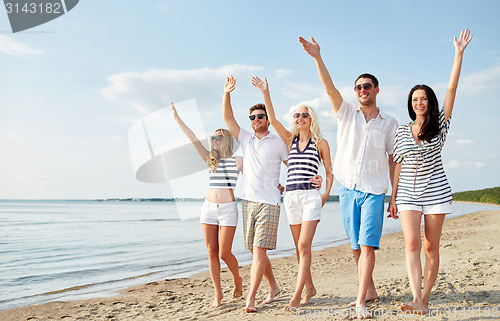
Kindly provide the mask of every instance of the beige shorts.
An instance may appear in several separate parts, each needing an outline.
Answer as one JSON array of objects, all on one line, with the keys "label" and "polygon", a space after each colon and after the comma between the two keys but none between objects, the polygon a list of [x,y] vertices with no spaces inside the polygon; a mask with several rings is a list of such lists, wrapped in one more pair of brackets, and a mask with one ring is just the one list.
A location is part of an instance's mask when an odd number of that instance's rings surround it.
[{"label": "beige shorts", "polygon": [[451,203],[441,203],[443,204],[439,204],[424,206],[411,205],[407,204],[397,205],[398,211],[398,212],[409,211],[418,211],[425,215],[440,214],[450,214],[452,210],[452,208]]},{"label": "beige shorts", "polygon": [[279,205],[260,203],[244,200],[242,200],[243,228],[246,249],[252,249],[253,247],[257,247],[272,250],[276,249],[278,225],[279,221],[280,209]]}]

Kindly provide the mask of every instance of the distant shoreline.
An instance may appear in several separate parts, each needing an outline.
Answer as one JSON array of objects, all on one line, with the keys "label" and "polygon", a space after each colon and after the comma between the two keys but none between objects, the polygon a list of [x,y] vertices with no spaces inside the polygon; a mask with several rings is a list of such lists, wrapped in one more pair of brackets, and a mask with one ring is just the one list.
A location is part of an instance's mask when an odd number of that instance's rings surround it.
[{"label": "distant shoreline", "polygon": [[499,204],[491,203],[478,202],[472,201],[453,200],[453,202],[460,203],[467,203],[471,204],[484,205],[500,207],[500,205]]}]

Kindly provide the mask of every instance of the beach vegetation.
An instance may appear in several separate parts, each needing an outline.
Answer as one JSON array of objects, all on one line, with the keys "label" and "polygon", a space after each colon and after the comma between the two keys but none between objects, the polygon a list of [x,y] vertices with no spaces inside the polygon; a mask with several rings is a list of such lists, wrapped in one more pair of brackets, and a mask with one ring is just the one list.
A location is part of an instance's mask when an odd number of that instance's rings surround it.
[{"label": "beach vegetation", "polygon": [[479,190],[468,191],[453,193],[453,199],[457,201],[475,202],[480,203],[487,203],[500,205],[500,187],[495,187]]}]

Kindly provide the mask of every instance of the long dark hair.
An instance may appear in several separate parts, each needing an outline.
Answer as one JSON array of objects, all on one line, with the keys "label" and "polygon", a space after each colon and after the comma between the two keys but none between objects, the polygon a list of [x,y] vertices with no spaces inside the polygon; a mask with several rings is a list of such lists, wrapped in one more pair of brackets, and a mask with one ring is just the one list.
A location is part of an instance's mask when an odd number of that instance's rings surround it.
[{"label": "long dark hair", "polygon": [[418,135],[418,139],[423,140],[430,142],[432,138],[433,138],[439,134],[439,114],[438,101],[436,96],[433,90],[429,86],[421,84],[423,85],[415,85],[410,91],[408,98],[408,112],[411,119],[414,120],[416,119],[416,115],[413,109],[412,102],[412,96],[415,91],[421,89],[425,91],[428,101],[428,105],[426,117],[422,125],[420,133]]}]

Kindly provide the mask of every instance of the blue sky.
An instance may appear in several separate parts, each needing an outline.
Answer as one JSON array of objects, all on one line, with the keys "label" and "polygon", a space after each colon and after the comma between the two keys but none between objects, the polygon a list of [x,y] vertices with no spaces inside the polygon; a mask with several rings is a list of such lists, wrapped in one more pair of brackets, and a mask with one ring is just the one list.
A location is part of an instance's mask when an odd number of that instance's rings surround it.
[{"label": "blue sky", "polygon": [[[303,50],[297,40],[298,36],[315,36],[334,81],[346,100],[356,102],[352,88],[354,80],[360,73],[371,72],[381,80],[378,106],[404,124],[409,121],[406,109],[406,95],[413,84],[424,83],[433,86],[442,104],[453,59],[453,36],[458,36],[462,28],[470,28],[474,38],[466,50],[455,108],[443,158],[449,180],[454,191],[486,188],[500,185],[499,103],[497,86],[500,82],[499,2],[494,0],[469,2],[447,1],[373,1],[368,3],[347,1],[126,1],[82,1],[73,10],[57,19],[32,29],[12,34],[6,12],[0,12],[1,115],[0,120],[0,199],[83,199],[125,197],[169,197],[173,194],[202,197],[206,191],[204,171],[174,185],[142,183],[136,179],[129,152],[128,131],[136,120],[173,102],[196,99],[199,115],[206,133],[224,125],[221,116],[222,91],[226,75],[234,74],[238,85],[232,97],[236,118],[242,127],[249,129],[248,107],[264,99],[250,83],[251,76],[267,77],[277,114],[285,117],[293,107],[302,102],[310,103],[322,115],[320,126],[335,153],[336,122],[329,113],[330,106],[317,76],[313,61]],[[183,140],[183,135],[174,131],[171,140]],[[191,116],[178,111],[189,125]],[[166,119],[166,126],[175,129],[175,124]]]}]

